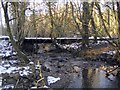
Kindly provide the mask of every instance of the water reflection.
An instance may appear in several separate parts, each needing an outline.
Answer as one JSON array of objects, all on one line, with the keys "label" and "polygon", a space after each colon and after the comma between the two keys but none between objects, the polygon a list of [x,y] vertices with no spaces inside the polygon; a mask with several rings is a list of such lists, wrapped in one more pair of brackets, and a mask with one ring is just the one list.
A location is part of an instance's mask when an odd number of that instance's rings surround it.
[{"label": "water reflection", "polygon": [[93,80],[92,80],[95,73],[95,69],[90,69],[92,68],[88,69],[86,69],[86,68],[82,70],[82,87],[84,88],[88,88],[92,87]]},{"label": "water reflection", "polygon": [[119,79],[116,77],[112,75],[111,75],[108,77],[106,77],[106,72],[102,70],[99,68],[94,69],[90,67],[89,68],[85,68],[81,69],[80,74],[80,76],[76,76],[72,83],[69,85],[69,88],[119,88],[120,86],[120,79]]}]

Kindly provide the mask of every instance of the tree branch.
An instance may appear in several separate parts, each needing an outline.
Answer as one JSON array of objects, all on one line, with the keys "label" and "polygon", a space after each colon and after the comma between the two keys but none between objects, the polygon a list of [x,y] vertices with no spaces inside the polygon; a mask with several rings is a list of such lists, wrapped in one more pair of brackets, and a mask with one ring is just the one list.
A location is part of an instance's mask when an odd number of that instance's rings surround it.
[{"label": "tree branch", "polygon": [[11,18],[13,19],[9,19],[9,22],[15,19],[17,18]]}]

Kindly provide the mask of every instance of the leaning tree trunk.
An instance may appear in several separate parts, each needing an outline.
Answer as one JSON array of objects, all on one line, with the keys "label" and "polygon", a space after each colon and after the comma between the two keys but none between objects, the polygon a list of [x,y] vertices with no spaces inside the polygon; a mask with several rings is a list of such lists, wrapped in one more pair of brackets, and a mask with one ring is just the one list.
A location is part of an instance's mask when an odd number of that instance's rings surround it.
[{"label": "leaning tree trunk", "polygon": [[13,28],[14,34],[15,38],[16,36],[17,42],[17,43],[20,49],[23,50],[22,47],[23,42],[25,37],[25,12],[27,8],[28,3],[22,2],[13,2],[9,3],[11,4],[11,13],[14,19],[15,17],[14,21],[13,19],[15,26],[14,24],[15,28]]},{"label": "leaning tree trunk", "polygon": [[13,37],[10,26],[9,22],[8,9],[8,2],[5,3],[5,6],[1,0],[2,7],[4,11],[5,22],[7,27],[7,32],[10,38],[12,44],[15,50],[16,51],[18,56],[21,61],[21,62],[28,63],[29,63],[29,60],[26,55],[22,52],[20,50],[18,46],[13,38]]},{"label": "leaning tree trunk", "polygon": [[[97,7],[100,18],[102,22],[103,27],[107,35],[111,40],[112,38],[105,24],[105,22],[103,18],[103,17],[100,6],[98,3],[99,2],[95,2],[96,7]],[[113,47],[118,48],[118,43],[117,45],[116,41],[112,40],[114,41],[108,41],[110,40],[106,39]],[[117,49],[116,48],[116,50],[117,50]]]},{"label": "leaning tree trunk", "polygon": [[93,34],[94,38],[94,42],[97,43],[97,34],[98,36],[96,29],[96,27],[93,15],[94,1],[93,3],[92,1],[91,6],[91,19],[92,31],[94,35]]}]

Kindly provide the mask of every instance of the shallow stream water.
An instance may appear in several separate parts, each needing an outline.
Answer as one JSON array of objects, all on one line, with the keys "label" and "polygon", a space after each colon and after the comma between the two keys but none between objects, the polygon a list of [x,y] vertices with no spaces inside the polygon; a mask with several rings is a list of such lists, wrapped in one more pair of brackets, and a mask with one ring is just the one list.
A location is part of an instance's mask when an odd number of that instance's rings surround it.
[{"label": "shallow stream water", "polygon": [[120,86],[120,80],[116,77],[112,75],[111,75],[107,77],[106,76],[106,72],[102,70],[101,70],[98,68],[94,69],[90,68],[83,69],[85,68],[81,68],[80,73],[80,75],[79,76],[75,74],[73,74],[73,78],[74,78],[72,82],[70,84],[68,88],[119,88]]}]

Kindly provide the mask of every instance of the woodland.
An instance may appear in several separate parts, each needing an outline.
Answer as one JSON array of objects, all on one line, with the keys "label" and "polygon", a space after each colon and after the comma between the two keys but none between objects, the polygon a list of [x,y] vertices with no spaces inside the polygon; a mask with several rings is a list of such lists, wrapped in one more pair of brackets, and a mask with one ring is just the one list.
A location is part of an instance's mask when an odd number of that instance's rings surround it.
[{"label": "woodland", "polygon": [[120,2],[116,1],[107,2],[101,0],[95,1],[67,0],[69,1],[53,0],[55,1],[47,0],[42,0],[30,2],[25,1],[19,1],[14,2],[5,0],[1,0],[0,15],[1,13],[1,21],[0,28],[2,33],[0,37],[0,88],[4,90],[5,89],[23,88],[27,89],[50,88],[48,89],[57,88],[120,88]]}]

